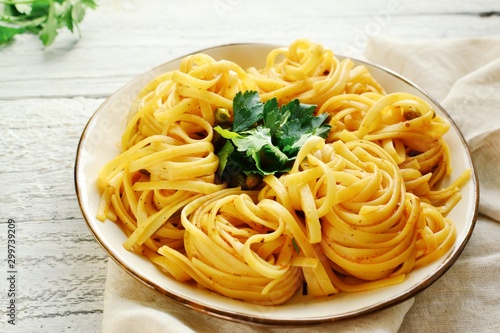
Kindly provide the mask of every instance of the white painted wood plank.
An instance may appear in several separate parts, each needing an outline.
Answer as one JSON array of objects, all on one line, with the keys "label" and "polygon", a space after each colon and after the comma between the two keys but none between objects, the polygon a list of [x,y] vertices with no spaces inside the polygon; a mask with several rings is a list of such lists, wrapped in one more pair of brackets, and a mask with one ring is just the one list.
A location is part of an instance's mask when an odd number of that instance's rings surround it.
[{"label": "white painted wood plank", "polygon": [[[106,275],[106,256],[89,232],[81,218],[67,219],[56,219],[49,221],[38,220],[24,221],[16,218],[18,239],[17,270],[17,332],[86,332],[99,331],[102,318],[103,295]],[[1,325],[5,323],[5,316],[2,316]],[[2,282],[1,290],[6,290]],[[0,243],[4,244],[4,239]]]},{"label": "white painted wood plank", "polygon": [[[16,330],[6,322],[5,303],[1,304],[0,332],[98,332],[100,328],[107,257],[89,231],[82,217],[76,200],[73,177],[73,170],[76,148],[81,133],[88,119],[102,100],[77,98],[72,99],[38,99],[3,101],[0,107],[0,130],[2,134],[0,156],[0,187],[3,193],[0,198],[1,216],[0,242],[4,255],[7,233],[7,220],[16,220],[17,318]],[[7,281],[2,274],[0,289],[4,294],[7,289]],[[6,265],[2,265],[2,273],[6,273]]]},{"label": "white painted wood plank", "polygon": [[68,97],[77,96],[100,97],[107,96],[135,76],[168,60],[205,47],[234,42],[261,42],[287,44],[297,38],[305,37],[322,42],[340,53],[350,50],[362,51],[368,35],[387,34],[397,37],[428,38],[486,36],[500,33],[500,16],[481,17],[482,13],[500,11],[500,3],[496,0],[486,0],[468,3],[456,0],[436,1],[359,1],[339,2],[327,0],[310,2],[296,1],[264,1],[194,0],[182,2],[151,0],[146,2],[109,0],[103,2],[97,10],[89,11],[81,27],[82,39],[63,31],[53,46],[44,50],[34,36],[21,36],[9,47],[0,48],[0,98],[47,97]]}]

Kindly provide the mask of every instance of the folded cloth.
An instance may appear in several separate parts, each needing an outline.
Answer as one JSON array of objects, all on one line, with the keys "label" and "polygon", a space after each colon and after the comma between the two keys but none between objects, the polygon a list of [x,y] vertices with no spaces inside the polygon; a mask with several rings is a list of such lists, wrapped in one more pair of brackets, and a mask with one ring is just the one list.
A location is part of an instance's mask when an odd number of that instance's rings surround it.
[{"label": "folded cloth", "polygon": [[104,303],[103,331],[107,333],[146,332],[318,332],[454,332],[500,332],[500,312],[497,307],[500,301],[500,283],[497,275],[500,270],[500,222],[500,177],[500,111],[500,81],[500,38],[456,40],[407,41],[379,37],[368,40],[365,56],[368,60],[385,66],[407,77],[440,101],[461,130],[468,143],[475,162],[481,187],[480,214],[474,233],[462,255],[446,275],[416,297],[395,306],[351,320],[336,322],[330,324],[301,328],[257,326],[231,322],[196,312],[160,295],[134,279],[110,260],[109,264]]},{"label": "folded cloth", "polygon": [[500,154],[500,37],[459,40],[411,41],[379,37],[369,40],[365,53],[366,59],[396,71],[411,80],[440,102],[457,125],[467,141],[478,174],[480,189],[479,215],[474,232],[466,248],[458,260],[446,274],[434,284],[416,297],[414,304],[407,314],[400,329],[401,333],[418,332],[500,332],[500,312],[497,307],[500,302],[500,280],[498,276],[500,267]]},{"label": "folded cloth", "polygon": [[[111,260],[108,264],[108,271],[104,303],[104,309],[103,332],[123,333],[132,332],[145,332],[150,333],[171,332],[175,333],[192,332],[242,333],[251,332],[286,333],[317,332],[332,332],[332,325],[319,325],[312,327],[271,327],[232,322],[207,315],[188,309],[150,289],[131,277]],[[335,332],[347,333],[362,332],[371,332],[380,333],[397,332],[406,313],[413,303],[413,298],[396,306],[355,319],[334,324]]]}]

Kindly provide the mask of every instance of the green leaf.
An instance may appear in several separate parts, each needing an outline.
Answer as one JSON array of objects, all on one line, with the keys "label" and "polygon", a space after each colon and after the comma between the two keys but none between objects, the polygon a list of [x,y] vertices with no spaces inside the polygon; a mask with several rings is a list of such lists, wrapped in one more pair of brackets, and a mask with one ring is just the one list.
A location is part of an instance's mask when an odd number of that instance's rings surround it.
[{"label": "green leaf", "polygon": [[50,8],[47,20],[43,26],[43,28],[40,33],[39,37],[42,42],[44,46],[48,46],[52,44],[56,37],[58,33],[57,30],[58,26],[58,22],[56,17],[55,14],[54,5],[52,4]]},{"label": "green leaf", "polygon": [[294,142],[292,146],[289,147],[287,151],[289,155],[290,154],[294,154],[296,155],[300,149],[306,142],[306,141],[315,134],[311,133],[304,133]]},{"label": "green leaf", "polygon": [[14,5],[17,11],[22,14],[30,15],[31,11],[32,11],[32,7],[30,4],[26,3],[21,3]]},{"label": "green leaf", "polygon": [[82,21],[85,13],[85,10],[81,2],[76,2],[72,7],[71,12],[71,16],[74,22],[79,23]]},{"label": "green leaf", "polygon": [[288,158],[288,156],[281,152],[278,148],[273,145],[267,145],[263,146],[259,152],[255,152],[252,156],[256,164],[257,169],[259,174],[264,176],[277,173],[281,173],[289,171],[291,167],[291,163],[293,159]]},{"label": "green leaf", "polygon": [[279,147],[283,149],[284,153],[285,153],[289,156],[293,156],[296,152],[290,150],[295,143],[300,138],[303,133],[299,119],[294,119],[284,124],[280,129],[279,138],[277,143]]},{"label": "green leaf", "polygon": [[25,28],[20,28],[1,26],[0,24],[0,45],[8,42],[13,39],[14,36],[25,32]]},{"label": "green leaf", "polygon": [[73,5],[69,2],[64,2],[60,4],[56,2],[57,3],[54,3],[56,11],[55,12],[59,22],[58,25],[60,27],[66,26],[72,33],[74,31],[74,27],[76,23],[73,18]]},{"label": "green leaf", "polygon": [[223,138],[228,139],[232,139],[239,136],[239,134],[235,132],[225,129],[219,126],[216,126],[215,128],[214,126],[214,130],[222,136]]},{"label": "green leaf", "polygon": [[276,172],[282,172],[284,167],[290,160],[288,156],[283,153],[280,149],[273,144],[269,128],[259,126],[251,130],[241,133],[241,135],[232,139],[232,141],[238,151],[243,152],[248,156],[252,157],[258,170],[261,175],[265,175],[272,174]]},{"label": "green leaf", "polygon": [[226,141],[226,142],[219,153],[218,152],[219,163],[218,170],[218,174],[221,175],[224,170],[225,169],[229,159],[229,156],[234,152],[234,148],[233,144],[229,141]]},{"label": "green leaf", "polygon": [[[34,0],[32,1],[31,2],[33,7],[50,7],[50,5],[55,1],[53,0]],[[18,1],[20,0],[16,0]],[[64,1],[66,0],[62,0]]]},{"label": "green leaf", "polygon": [[7,3],[3,5],[3,11],[1,19],[4,20],[5,17],[10,17],[19,16],[20,14],[17,10],[14,4],[7,4]]},{"label": "green leaf", "polygon": [[260,102],[260,97],[254,90],[236,94],[233,103],[233,109],[234,121],[232,127],[232,131],[216,126],[215,131],[227,141],[218,155],[219,159],[219,174],[222,179],[228,179],[229,184],[241,184],[242,173],[246,175],[258,175],[265,176],[271,174],[282,173],[289,171],[300,149],[311,136],[317,135],[323,138],[327,138],[331,125],[325,124],[326,114],[315,116],[316,106],[303,104],[296,100],[280,107],[276,99],[272,99],[264,103]]},{"label": "green leaf", "polygon": [[271,130],[271,135],[275,135],[282,125],[286,120],[280,110],[277,100],[274,98],[267,101],[264,106],[263,115],[263,125]]},{"label": "green leaf", "polygon": [[238,136],[232,139],[232,141],[235,145],[238,151],[245,152],[249,156],[255,152],[260,150],[264,145],[268,144],[272,144],[272,140],[269,128],[265,128],[260,126],[251,130],[243,132]]},{"label": "green leaf", "polygon": [[291,119],[298,119],[302,123],[307,122],[309,118],[313,116],[316,107],[312,105],[302,104],[300,102],[297,98],[282,107],[282,113],[289,113]]},{"label": "green leaf", "polygon": [[320,127],[325,121],[328,115],[325,113],[324,113],[317,116],[312,116],[307,119],[307,121],[302,122],[302,127],[305,128],[309,128],[311,129]]},{"label": "green leaf", "polygon": [[262,119],[264,107],[264,104],[260,102],[260,97],[256,91],[247,91],[243,93],[238,92],[233,100],[233,110],[234,118],[232,131],[236,132],[240,132],[245,131],[249,129],[258,121]]},{"label": "green leaf", "polygon": [[9,24],[9,29],[2,32],[3,36],[1,40],[10,40],[14,37],[10,35],[15,31],[11,28],[23,28],[24,30],[17,30],[15,34],[24,33],[32,33],[38,35],[45,47],[53,43],[58,34],[58,30],[65,27],[73,33],[75,27],[78,28],[78,23],[82,22],[87,8],[95,9],[97,6],[95,0],[0,0],[0,4],[4,4],[0,9],[1,13],[0,20]]},{"label": "green leaf", "polygon": [[32,9],[30,15],[31,18],[41,17],[44,16],[48,16],[52,3],[53,5],[53,0],[34,0],[32,4]]},{"label": "green leaf", "polygon": [[[316,121],[312,124],[311,128],[315,128],[311,134],[319,136],[323,138],[327,138],[330,132],[331,128],[332,127],[328,124],[324,123],[326,120],[328,115],[326,114],[319,115],[325,117],[316,117],[317,121]],[[320,120],[321,118],[321,123],[317,124]]]},{"label": "green leaf", "polygon": [[73,20],[71,13],[71,11],[67,11],[63,16],[62,18],[65,23],[66,27],[72,32],[74,31],[74,27]]},{"label": "green leaf", "polygon": [[93,9],[95,9],[97,6],[96,2],[93,0],[82,0],[81,2],[87,7]]}]

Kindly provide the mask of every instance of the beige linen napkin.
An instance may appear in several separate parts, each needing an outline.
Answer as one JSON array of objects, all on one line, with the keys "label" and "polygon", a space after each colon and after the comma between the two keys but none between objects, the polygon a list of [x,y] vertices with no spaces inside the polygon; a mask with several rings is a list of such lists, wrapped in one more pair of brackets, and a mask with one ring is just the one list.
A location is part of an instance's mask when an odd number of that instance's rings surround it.
[{"label": "beige linen napkin", "polygon": [[365,54],[367,59],[397,71],[416,83],[443,104],[461,130],[469,144],[478,170],[481,189],[480,216],[473,236],[459,260],[445,275],[428,289],[412,299],[393,307],[351,320],[316,326],[301,328],[268,327],[230,322],[193,311],[153,291],[131,277],[113,262],[109,261],[104,303],[103,333],[149,332],[291,332],[378,332],[382,333],[399,332],[500,332],[500,312],[497,305],[500,301],[500,280],[497,275],[500,270],[500,222],[500,181],[500,113],[500,38],[464,40],[404,41],[378,37],[370,39]]},{"label": "beige linen napkin", "polygon": [[437,99],[447,111],[460,129],[468,143],[478,175],[480,187],[480,196],[479,215],[474,232],[466,248],[454,266],[438,281],[416,297],[414,304],[407,314],[400,329],[400,333],[427,332],[500,332],[500,277],[500,160],[500,36],[495,37],[460,40],[406,41],[384,38],[375,38],[368,41],[365,56],[371,61],[385,66],[407,77]]}]

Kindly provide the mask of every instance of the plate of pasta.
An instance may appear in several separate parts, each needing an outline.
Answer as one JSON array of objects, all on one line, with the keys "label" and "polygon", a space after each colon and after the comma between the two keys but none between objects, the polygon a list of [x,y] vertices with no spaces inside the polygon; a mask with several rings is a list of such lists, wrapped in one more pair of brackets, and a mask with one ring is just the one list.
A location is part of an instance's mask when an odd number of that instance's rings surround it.
[{"label": "plate of pasta", "polygon": [[75,183],[79,203],[88,227],[108,255],[134,277],[163,294],[192,309],[230,320],[275,325],[305,325],[351,318],[397,304],[419,293],[441,277],[458,259],[472,233],[478,208],[478,184],[466,142],[444,109],[426,93],[400,75],[377,65],[344,57],[316,42],[298,39],[285,47],[261,44],[236,44],[213,47],[170,61],[139,76],[109,97],[91,117],[82,135],[76,156]]}]

